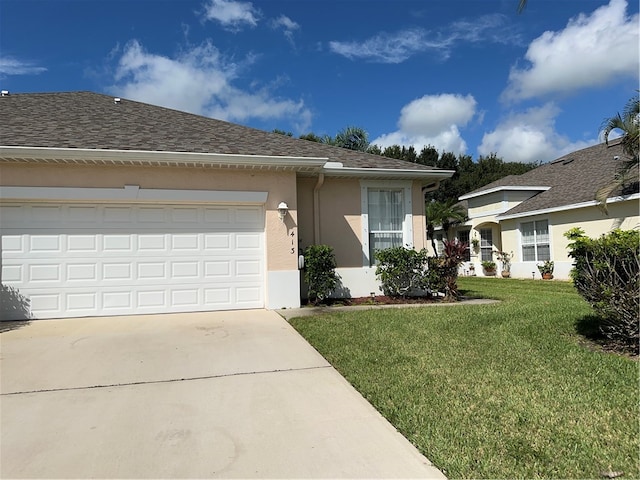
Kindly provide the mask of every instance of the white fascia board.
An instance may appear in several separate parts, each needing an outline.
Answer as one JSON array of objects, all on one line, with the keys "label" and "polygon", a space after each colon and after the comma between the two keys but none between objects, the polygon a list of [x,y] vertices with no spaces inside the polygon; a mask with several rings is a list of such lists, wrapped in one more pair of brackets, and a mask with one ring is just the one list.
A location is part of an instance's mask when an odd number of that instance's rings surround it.
[{"label": "white fascia board", "polygon": [[391,179],[395,178],[402,179],[431,180],[436,179],[443,179],[450,178],[456,172],[451,170],[427,170],[401,169],[373,168],[336,167],[329,161],[324,167],[322,171],[326,176],[354,177],[363,178],[371,177],[380,178],[382,177]]},{"label": "white fascia board", "polygon": [[[505,220],[514,219],[532,216],[552,213],[577,209],[597,206],[598,202],[594,200],[590,201],[573,204],[532,211],[524,212],[508,215],[501,215],[495,216],[499,220]],[[636,193],[625,197],[622,196],[607,198],[607,204],[640,199],[640,194]]]},{"label": "white fascia board", "polygon": [[459,197],[458,200],[465,200],[501,191],[547,191],[552,187],[544,186],[500,186],[498,187],[494,187],[490,189],[481,191],[479,192],[466,194]]},{"label": "white fascia board", "polygon": [[136,185],[128,185],[123,188],[95,188],[73,187],[24,187],[6,186],[0,187],[0,200],[6,201],[15,200],[44,201],[74,201],[111,202],[149,202],[188,203],[262,204],[266,203],[268,192],[252,191],[218,191],[196,190],[146,189],[141,189]]},{"label": "white fascia board", "polygon": [[20,158],[46,161],[51,160],[63,160],[81,163],[85,161],[98,161],[117,164],[124,162],[130,162],[140,164],[151,163],[149,164],[184,162],[203,165],[227,165],[273,167],[314,167],[319,170],[329,159],[325,157],[266,156],[260,155],[220,154],[216,153],[152,151],[132,150],[34,147],[8,146],[0,146],[0,158]]}]

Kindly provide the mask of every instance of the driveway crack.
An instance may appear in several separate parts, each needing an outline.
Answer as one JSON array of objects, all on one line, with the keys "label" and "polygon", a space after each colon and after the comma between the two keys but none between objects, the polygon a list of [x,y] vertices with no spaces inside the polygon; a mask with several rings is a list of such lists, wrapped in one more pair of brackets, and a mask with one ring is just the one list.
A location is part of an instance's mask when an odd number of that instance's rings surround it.
[{"label": "driveway crack", "polygon": [[98,385],[83,386],[20,391],[16,392],[0,393],[0,396],[11,396],[28,394],[83,390],[111,388],[122,387],[183,382],[212,379],[263,374],[282,373],[298,371],[308,371],[332,368],[331,365],[309,367],[265,370],[248,372],[240,372],[225,374],[199,376],[171,379],[155,380],[132,382]]}]

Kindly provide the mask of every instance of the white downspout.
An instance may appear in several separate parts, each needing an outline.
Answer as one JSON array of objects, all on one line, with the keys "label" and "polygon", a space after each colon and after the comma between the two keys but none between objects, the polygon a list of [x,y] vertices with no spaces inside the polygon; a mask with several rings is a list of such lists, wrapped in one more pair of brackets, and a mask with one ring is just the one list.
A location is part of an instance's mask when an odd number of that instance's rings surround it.
[{"label": "white downspout", "polygon": [[314,230],[314,244],[319,246],[320,242],[320,221],[319,198],[319,191],[323,185],[324,181],[324,174],[320,173],[316,184],[313,191],[313,208]]}]

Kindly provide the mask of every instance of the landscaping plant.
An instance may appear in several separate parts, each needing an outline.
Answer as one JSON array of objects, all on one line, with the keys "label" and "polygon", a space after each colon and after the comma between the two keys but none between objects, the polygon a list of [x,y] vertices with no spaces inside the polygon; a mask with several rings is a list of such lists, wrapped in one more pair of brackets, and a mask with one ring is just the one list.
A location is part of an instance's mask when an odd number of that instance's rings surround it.
[{"label": "landscaping plant", "polygon": [[330,246],[324,245],[311,245],[305,249],[304,254],[305,263],[304,270],[304,278],[308,288],[309,301],[315,304],[323,302],[335,289],[337,285],[339,277],[335,270],[337,266],[333,250]]},{"label": "landscaping plant", "polygon": [[375,253],[376,259],[378,262],[376,269],[376,274],[381,281],[383,293],[390,296],[407,296],[413,293],[429,289],[427,271],[428,254],[425,249],[418,251],[401,247],[393,247],[386,249],[380,250]]},{"label": "landscaping plant", "polygon": [[444,248],[443,257],[439,259],[439,269],[444,281],[445,291],[445,300],[450,301],[456,301],[460,296],[457,285],[458,271],[460,265],[464,260],[466,251],[468,244],[456,240],[452,241],[444,240]]},{"label": "landscaping plant", "polygon": [[580,228],[574,228],[564,234],[573,243],[569,243],[570,255],[575,261],[571,276],[577,290],[593,308],[598,315],[600,332],[613,344],[627,348],[637,353],[639,349],[640,337],[638,316],[640,311],[640,233],[636,230],[623,231],[615,230],[597,239],[588,238]]}]

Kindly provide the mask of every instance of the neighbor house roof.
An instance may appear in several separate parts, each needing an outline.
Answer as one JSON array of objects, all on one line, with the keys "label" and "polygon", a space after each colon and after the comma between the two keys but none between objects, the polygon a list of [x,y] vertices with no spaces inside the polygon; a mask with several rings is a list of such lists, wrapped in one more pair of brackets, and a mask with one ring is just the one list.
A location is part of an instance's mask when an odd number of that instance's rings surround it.
[{"label": "neighbor house roof", "polygon": [[17,161],[41,161],[137,164],[191,164],[202,166],[292,169],[302,173],[322,172],[334,176],[362,176],[386,178],[418,178],[431,180],[450,177],[453,172],[380,156],[290,137],[167,108],[90,92],[67,92],[63,93],[11,94],[0,98],[0,157]]},{"label": "neighbor house roof", "polygon": [[[619,141],[613,141],[608,144],[603,143],[570,153],[521,175],[511,175],[491,183],[460,197],[461,201],[499,191],[533,191],[533,196],[497,217],[501,218],[515,216],[593,202],[597,190],[614,179],[625,158]],[[618,190],[611,196],[619,196],[622,192]]]}]

